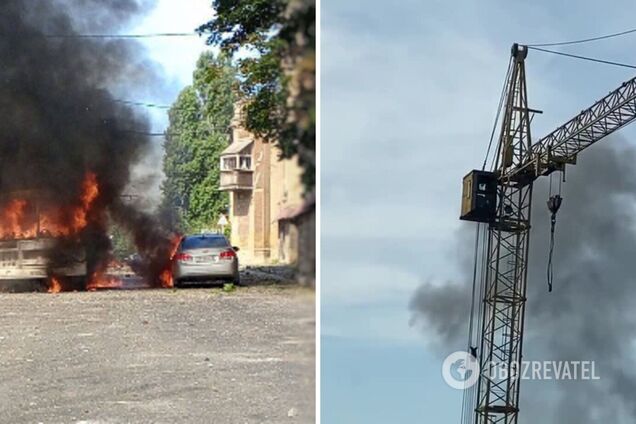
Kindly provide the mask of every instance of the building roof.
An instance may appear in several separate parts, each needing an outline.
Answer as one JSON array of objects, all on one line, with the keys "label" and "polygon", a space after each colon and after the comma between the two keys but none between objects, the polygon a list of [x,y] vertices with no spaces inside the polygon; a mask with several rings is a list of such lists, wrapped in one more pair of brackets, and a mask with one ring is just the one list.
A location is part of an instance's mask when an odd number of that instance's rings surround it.
[{"label": "building roof", "polygon": [[248,147],[253,143],[253,140],[249,139],[247,140],[241,140],[234,142],[221,152],[221,155],[238,154]]}]

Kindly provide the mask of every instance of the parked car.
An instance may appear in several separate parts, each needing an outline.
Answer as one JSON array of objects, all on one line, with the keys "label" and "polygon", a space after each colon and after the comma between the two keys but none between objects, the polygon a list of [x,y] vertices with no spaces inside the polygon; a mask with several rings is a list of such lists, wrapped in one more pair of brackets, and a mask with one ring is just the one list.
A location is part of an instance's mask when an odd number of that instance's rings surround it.
[{"label": "parked car", "polygon": [[238,247],[233,247],[223,234],[197,234],[183,237],[175,254],[173,265],[173,272],[175,287],[185,282],[204,282],[214,280],[223,280],[232,282],[239,285],[240,283],[238,258],[236,254]]}]

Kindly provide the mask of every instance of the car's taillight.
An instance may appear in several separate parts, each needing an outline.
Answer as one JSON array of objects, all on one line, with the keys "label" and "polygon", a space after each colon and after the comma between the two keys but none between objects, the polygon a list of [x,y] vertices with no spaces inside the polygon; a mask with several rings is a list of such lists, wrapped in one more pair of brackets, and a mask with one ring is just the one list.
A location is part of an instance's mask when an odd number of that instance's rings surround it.
[{"label": "car's taillight", "polygon": [[227,250],[220,253],[219,258],[222,260],[230,260],[236,257],[236,254],[234,250]]},{"label": "car's taillight", "polygon": [[182,253],[178,253],[175,255],[175,259],[178,261],[184,262],[188,262],[192,261],[192,256],[188,254]]}]

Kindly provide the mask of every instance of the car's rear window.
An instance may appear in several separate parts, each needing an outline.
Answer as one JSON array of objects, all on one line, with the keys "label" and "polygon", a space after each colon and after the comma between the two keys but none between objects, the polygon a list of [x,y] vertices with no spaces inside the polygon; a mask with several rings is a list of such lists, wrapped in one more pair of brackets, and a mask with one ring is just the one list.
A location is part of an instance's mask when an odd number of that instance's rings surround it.
[{"label": "car's rear window", "polygon": [[223,237],[196,236],[192,237],[188,237],[184,239],[181,244],[181,249],[185,250],[203,248],[207,248],[228,247],[229,245],[228,241]]}]

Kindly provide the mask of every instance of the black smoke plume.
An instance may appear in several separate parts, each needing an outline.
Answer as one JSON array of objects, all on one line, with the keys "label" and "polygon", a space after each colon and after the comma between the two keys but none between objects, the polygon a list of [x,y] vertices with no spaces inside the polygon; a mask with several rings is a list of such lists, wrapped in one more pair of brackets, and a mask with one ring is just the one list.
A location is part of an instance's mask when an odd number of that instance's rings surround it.
[{"label": "black smoke plume", "polygon": [[[557,217],[554,292],[547,293],[546,270],[549,239],[549,214],[545,203],[548,197],[546,177],[535,184],[524,349],[524,360],[595,360],[598,381],[522,381],[520,423],[540,422],[565,424],[606,423],[636,423],[636,370],[632,367],[636,354],[636,154],[625,147],[628,142],[618,137],[612,137],[582,154],[577,165],[569,168],[564,189],[564,203]],[[467,268],[464,282],[435,288],[427,284],[419,288],[410,302],[414,320],[426,328],[428,338],[451,349],[466,345],[472,274],[472,266]],[[467,227],[461,237],[466,257],[472,259],[473,225]]]},{"label": "black smoke plume", "polygon": [[[149,125],[146,118],[133,108],[116,101],[110,90],[155,82],[158,77],[154,67],[146,60],[142,46],[131,40],[98,39],[77,37],[80,32],[95,34],[114,33],[144,15],[154,5],[152,1],[120,0],[89,1],[85,0],[3,0],[0,9],[0,177],[1,208],[18,191],[35,191],[41,208],[63,209],[67,205],[77,204],[88,173],[94,174],[99,187],[99,194],[90,210],[86,228],[79,234],[60,240],[50,258],[60,266],[66,256],[63,251],[82,247],[88,254],[90,273],[104,267],[111,247],[107,232],[108,220],[113,218],[130,231],[149,261],[159,261],[158,256],[170,251],[169,232],[151,217],[132,209],[122,201],[121,195],[129,181],[131,166],[150,150]],[[149,272],[148,278],[156,282],[157,276]],[[148,265],[147,269],[162,268]]]}]

